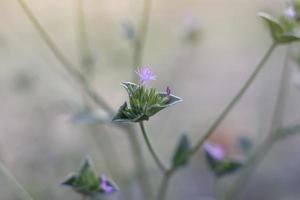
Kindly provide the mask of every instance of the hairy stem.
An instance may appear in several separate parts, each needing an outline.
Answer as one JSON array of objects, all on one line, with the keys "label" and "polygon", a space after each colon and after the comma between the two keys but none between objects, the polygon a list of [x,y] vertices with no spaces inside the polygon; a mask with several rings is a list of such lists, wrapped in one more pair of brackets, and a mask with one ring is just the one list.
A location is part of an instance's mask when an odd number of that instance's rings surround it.
[{"label": "hairy stem", "polygon": [[7,178],[12,184],[12,187],[13,185],[15,190],[18,194],[20,199],[29,200],[34,200],[33,198],[25,188],[21,185],[10,171],[6,168],[2,162],[0,162],[0,170]]},{"label": "hairy stem", "polygon": [[266,62],[269,58],[277,45],[276,43],[273,43],[270,47],[257,66],[253,72],[247,80],[243,86],[230,102],[225,108],[215,121],[211,126],[205,133],[203,137],[202,137],[191,151],[191,155],[195,154],[201,147],[202,145],[207,139],[216,129],[232,109],[239,101],[241,98],[245,93],[252,83],[263,67]]},{"label": "hairy stem", "polygon": [[150,152],[154,160],[159,168],[162,172],[163,173],[165,173],[167,171],[167,167],[165,167],[165,166],[159,158],[154,150],[154,148],[153,148],[151,143],[149,139],[143,122],[139,122],[140,127],[145,141]]},{"label": "hairy stem", "polygon": [[276,141],[276,137],[277,131],[282,125],[282,117],[287,95],[287,91],[289,75],[288,70],[288,65],[290,53],[290,46],[289,46],[286,53],[284,66],[282,72],[278,93],[274,107],[275,107],[272,119],[271,124],[270,132],[265,141],[249,159],[245,165],[246,167],[233,184],[230,190],[226,194],[224,200],[231,200],[235,198],[242,190],[252,174],[254,172],[255,168],[264,157],[270,150]]},{"label": "hairy stem", "polygon": [[134,70],[133,71],[132,80],[133,82],[137,82],[137,76],[135,75],[135,71],[142,63],[144,51],[145,42],[147,37],[149,23],[152,0],[144,0],[142,15],[140,18],[140,21],[138,25],[138,32],[134,42],[133,51],[132,65]]}]

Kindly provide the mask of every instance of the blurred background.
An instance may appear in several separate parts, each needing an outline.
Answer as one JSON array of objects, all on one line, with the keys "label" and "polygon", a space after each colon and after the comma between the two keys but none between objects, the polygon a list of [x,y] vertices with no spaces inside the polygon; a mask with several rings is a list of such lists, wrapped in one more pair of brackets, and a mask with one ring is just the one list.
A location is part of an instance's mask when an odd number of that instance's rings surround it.
[{"label": "blurred background", "polygon": [[[98,118],[105,115],[99,106],[87,105],[85,92],[55,58],[28,19],[16,0],[0,0],[0,158],[16,177],[36,199],[54,199],[75,200],[81,197],[66,188],[59,185],[69,173],[78,170],[81,161],[87,154],[93,158],[96,170],[100,174],[106,174],[119,184],[121,191],[106,198],[108,199],[141,200],[140,185],[136,177],[136,168],[131,150],[132,146],[125,132],[111,124],[100,123]],[[158,78],[151,86],[164,90],[169,85],[174,94],[183,98],[183,102],[156,115],[146,125],[155,148],[164,162],[168,163],[181,133],[187,133],[195,143],[236,93],[269,47],[272,41],[266,26],[256,15],[260,10],[279,14],[288,5],[288,1],[280,0],[184,0],[167,0],[161,1],[153,0],[148,33],[142,63],[151,66]],[[142,10],[143,0],[118,0],[102,1],[84,0],[83,5],[87,30],[89,49],[92,55],[89,66],[79,69],[86,73],[93,88],[116,110],[127,98],[125,91],[119,84],[123,81],[129,81],[134,73],[132,63],[132,30],[139,22]],[[257,79],[239,103],[213,135],[213,139],[224,146],[230,155],[243,157],[240,147],[240,141],[251,141],[255,147],[269,132],[284,63],[288,63],[288,81],[286,89],[284,112],[281,113],[282,124],[300,122],[299,101],[300,97],[298,68],[292,60],[285,61],[287,46],[280,46],[274,53]],[[248,183],[240,198],[250,200],[300,200],[300,162],[299,151],[300,137],[293,137],[278,143],[260,164]],[[79,25],[78,18],[78,0],[43,1],[27,0],[29,5],[49,34],[70,60],[78,66],[81,58]],[[167,199],[182,200],[214,199],[214,178],[203,159],[203,153],[199,151],[189,166],[179,172],[173,179]],[[161,177],[160,172],[146,149],[138,128],[135,134],[141,144],[144,163],[151,178],[152,190],[156,191]],[[0,200],[19,200],[6,177],[0,174]],[[218,182],[218,189],[222,191],[229,187],[233,177],[229,175]],[[293,45],[292,50],[296,50],[298,45]]]}]

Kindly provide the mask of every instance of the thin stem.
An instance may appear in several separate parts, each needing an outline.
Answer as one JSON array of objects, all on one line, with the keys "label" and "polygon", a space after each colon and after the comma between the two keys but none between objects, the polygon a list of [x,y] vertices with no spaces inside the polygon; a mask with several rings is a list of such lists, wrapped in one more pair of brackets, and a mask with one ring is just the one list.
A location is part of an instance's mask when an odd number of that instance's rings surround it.
[{"label": "thin stem", "polygon": [[29,200],[34,200],[32,196],[27,191],[17,180],[11,172],[6,168],[2,162],[0,162],[0,170],[10,181],[15,188],[16,191],[18,191],[18,196],[19,194],[20,199]]},{"label": "thin stem", "polygon": [[76,0],[76,8],[78,28],[78,44],[79,54],[81,61],[82,68],[87,74],[87,75],[91,72],[93,65],[92,67],[93,64],[91,52],[89,47],[89,43],[86,24],[84,8],[82,0]]},{"label": "thin stem", "polygon": [[125,127],[125,132],[126,130],[129,139],[131,151],[133,153],[137,176],[140,180],[141,184],[141,188],[145,198],[150,198],[152,195],[152,188],[151,183],[150,183],[148,178],[147,177],[147,168],[145,160],[143,156],[143,153],[139,142],[138,139],[135,134],[135,130],[133,126],[129,125]]},{"label": "thin stem", "polygon": [[158,197],[157,195],[157,200],[165,200],[166,198],[168,188],[170,181],[170,180],[172,176],[175,171],[175,169],[170,169],[172,170],[169,170],[165,172],[161,182],[159,186]]},{"label": "thin stem", "polygon": [[87,92],[87,93],[91,98],[96,103],[109,113],[114,113],[113,109],[106,103],[104,99],[93,91],[88,82],[85,78],[76,68],[64,55],[59,49],[57,45],[55,43],[42,26],[31,10],[28,6],[25,0],[17,0],[20,5],[27,16],[41,37],[55,56],[65,69],[67,71],[82,84],[83,90]]},{"label": "thin stem", "polygon": [[140,19],[140,21],[138,25],[138,33],[135,40],[133,48],[133,54],[132,65],[134,70],[133,71],[132,81],[135,82],[137,82],[137,76],[135,76],[135,71],[142,63],[144,51],[145,42],[147,37],[149,23],[151,6],[152,4],[152,0],[144,0],[142,15]]},{"label": "thin stem", "polygon": [[254,172],[255,168],[271,148],[276,141],[277,134],[279,129],[282,125],[282,116],[286,101],[289,74],[288,71],[288,65],[290,53],[290,46],[289,46],[285,57],[284,66],[282,72],[278,93],[274,107],[275,107],[272,119],[271,124],[270,132],[265,141],[255,153],[249,159],[245,166],[246,167],[243,172],[236,180],[233,184],[231,188],[226,194],[224,200],[230,200],[235,199],[239,192],[241,192],[247,182],[252,174]]},{"label": "thin stem", "polygon": [[140,127],[143,134],[144,139],[151,154],[160,170],[164,173],[167,171],[167,167],[165,167],[163,163],[160,160],[154,150],[146,132],[145,127],[143,122],[139,122]]},{"label": "thin stem", "polygon": [[206,140],[215,130],[227,115],[238,102],[245,93],[252,83],[263,67],[266,62],[269,58],[277,45],[277,43],[273,43],[268,50],[259,63],[256,68],[251,75],[247,80],[243,86],[236,95],[225,108],[221,114],[220,114],[216,120],[207,131],[204,135],[198,142],[195,146],[191,151],[191,155],[195,154],[201,147],[202,145]]}]

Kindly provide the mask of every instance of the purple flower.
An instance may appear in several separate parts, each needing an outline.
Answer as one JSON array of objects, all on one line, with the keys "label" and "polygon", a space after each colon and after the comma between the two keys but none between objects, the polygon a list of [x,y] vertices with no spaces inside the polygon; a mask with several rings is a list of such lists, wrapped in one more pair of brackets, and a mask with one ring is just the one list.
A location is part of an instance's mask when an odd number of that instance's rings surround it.
[{"label": "purple flower", "polygon": [[103,189],[104,193],[111,193],[115,191],[115,189],[110,183],[106,177],[107,176],[103,175],[100,177],[100,187]]},{"label": "purple flower", "polygon": [[167,86],[165,93],[166,97],[170,97],[171,93],[171,89]]},{"label": "purple flower", "polygon": [[292,19],[296,17],[297,15],[297,14],[296,10],[292,7],[288,7],[288,8],[284,10],[284,15],[290,19]]},{"label": "purple flower", "polygon": [[207,142],[205,142],[203,147],[206,152],[215,159],[217,160],[221,160],[224,159],[225,153],[223,148],[218,144],[214,144]]},{"label": "purple flower", "polygon": [[147,67],[143,67],[139,69],[138,68],[137,73],[140,78],[140,84],[143,85],[146,81],[155,80],[156,80],[156,76],[155,75],[151,69]]}]

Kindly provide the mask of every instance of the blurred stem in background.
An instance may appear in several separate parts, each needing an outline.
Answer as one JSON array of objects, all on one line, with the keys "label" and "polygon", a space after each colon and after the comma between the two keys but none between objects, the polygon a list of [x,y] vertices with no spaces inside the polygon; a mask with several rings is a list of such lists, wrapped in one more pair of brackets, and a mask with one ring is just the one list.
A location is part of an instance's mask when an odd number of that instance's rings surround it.
[{"label": "blurred stem in background", "polygon": [[137,34],[134,42],[133,49],[132,68],[133,66],[132,82],[138,82],[137,77],[135,74],[136,69],[139,67],[141,67],[144,53],[144,48],[147,36],[149,23],[152,0],[144,0],[143,9],[140,19],[140,22],[138,23]]},{"label": "blurred stem in background", "polygon": [[[95,67],[93,59],[92,53],[89,46],[89,40],[86,22],[86,16],[84,10],[84,5],[82,0],[75,0],[75,10],[77,20],[78,48],[79,55],[81,66],[82,73],[85,78],[89,79]],[[95,142],[99,152],[101,153],[104,159],[106,166],[113,176],[117,176],[118,178],[122,178],[121,174],[122,164],[120,161],[120,158],[117,152],[109,134],[101,134],[100,127],[95,124],[87,124],[89,133],[93,142]],[[83,98],[86,104],[85,106],[87,110],[91,110],[90,108],[92,107],[86,97],[84,92],[83,94]],[[127,190],[122,190],[122,193],[125,199],[130,199],[130,196]],[[125,180],[121,179],[120,185],[123,187],[126,185]],[[82,198],[86,198],[85,196]]]},{"label": "blurred stem in background", "polygon": [[0,162],[0,169],[1,171],[7,178],[11,183],[11,185],[12,185],[19,196],[20,199],[25,200],[34,200],[32,196],[29,193],[17,180],[14,176],[5,166],[2,162],[1,160]]},{"label": "blurred stem in background", "polygon": [[83,0],[75,0],[76,2],[77,23],[78,29],[78,47],[80,60],[82,67],[83,73],[86,75],[91,75],[93,72],[94,67],[93,56],[90,47],[89,43],[87,27],[86,22],[86,18],[84,10]]},{"label": "blurred stem in background", "polygon": [[283,115],[287,96],[289,79],[290,78],[289,67],[290,54],[291,50],[290,44],[287,48],[283,69],[282,71],[280,83],[277,97],[275,101],[274,111],[271,123],[270,132],[266,137],[264,141],[258,148],[254,153],[248,160],[245,165],[245,167],[242,172],[234,182],[232,186],[226,194],[224,200],[232,200],[236,198],[245,186],[252,174],[255,170],[255,168],[264,157],[270,150],[273,146],[276,141],[277,143],[277,135],[278,131],[283,125]]},{"label": "blurred stem in background", "polygon": [[[32,24],[36,29],[41,37],[50,49],[55,56],[60,62],[65,69],[67,71],[74,77],[79,84],[83,91],[86,92],[89,97],[109,115],[108,119],[104,120],[106,122],[110,122],[110,118],[115,112],[107,103],[103,98],[96,93],[90,85],[88,81],[82,73],[78,69],[75,65],[67,59],[42,26],[31,10],[27,4],[25,0],[17,0],[20,5]],[[146,167],[144,163],[144,159],[141,153],[141,149],[140,145],[136,139],[131,135],[135,135],[135,129],[130,126],[132,125],[126,125],[118,127],[122,128],[127,134],[130,141],[130,146],[132,151],[135,164],[137,168],[138,173],[138,177],[141,181],[140,180],[143,190],[144,196],[149,196],[151,192],[150,185],[147,179],[143,178],[142,174],[146,174]]]},{"label": "blurred stem in background", "polygon": [[175,171],[175,169],[170,169],[172,170],[169,170],[165,172],[161,182],[159,186],[157,198],[157,200],[164,200],[166,198],[167,190],[169,186],[170,182],[170,180],[172,176]]},{"label": "blurred stem in background", "polygon": [[225,118],[239,101],[248,89],[259,73],[262,69],[266,62],[269,58],[277,45],[275,41],[269,48],[253,72],[239,91],[236,96],[233,97],[233,98],[230,102],[225,108],[215,121],[205,133],[203,137],[202,137],[191,151],[191,155],[195,154],[201,147],[202,145],[216,129]]},{"label": "blurred stem in background", "polygon": [[[243,86],[233,98],[230,102],[225,108],[222,113],[218,116],[216,120],[204,135],[195,146],[191,149],[190,154],[190,156],[194,155],[202,146],[202,145],[216,129],[238,102],[248,89],[255,79],[267,61],[270,57],[275,48],[276,48],[277,44],[275,41],[269,48],[258,64],[253,72],[244,84]],[[172,168],[171,169],[167,171],[172,171],[170,177],[164,177],[161,182],[162,187],[167,191],[168,187],[163,185],[169,185],[169,180],[173,174],[175,174],[176,169]],[[158,200],[164,200],[166,196],[166,194],[164,194],[158,196]],[[164,180],[167,178],[168,181]],[[226,199],[229,200],[233,200],[231,199]],[[166,193],[166,191],[162,192]]]}]

